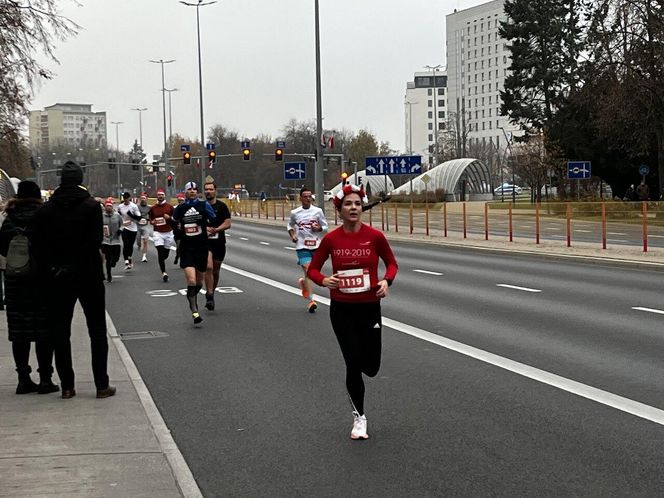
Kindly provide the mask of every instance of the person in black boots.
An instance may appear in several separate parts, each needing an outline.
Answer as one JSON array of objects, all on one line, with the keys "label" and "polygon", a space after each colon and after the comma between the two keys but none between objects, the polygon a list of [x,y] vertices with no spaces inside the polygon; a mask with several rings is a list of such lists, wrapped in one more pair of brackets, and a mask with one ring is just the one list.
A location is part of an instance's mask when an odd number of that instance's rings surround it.
[{"label": "person in black boots", "polygon": [[[59,387],[52,382],[53,346],[48,333],[46,309],[43,301],[33,298],[38,277],[34,254],[30,255],[30,241],[33,237],[32,224],[36,212],[42,205],[40,189],[36,183],[29,181],[24,181],[19,184],[16,198],[10,199],[5,209],[7,216],[0,230],[0,254],[6,257],[12,245],[5,285],[8,331],[9,339],[12,343],[12,350],[18,376],[17,394],[37,393],[44,394],[58,391]],[[35,342],[40,380],[39,385],[32,381],[30,374],[32,370],[29,361],[31,342]]]},{"label": "person in black boots", "polygon": [[80,301],[86,320],[91,346],[92,367],[97,399],[115,395],[116,387],[110,386],[107,371],[108,347],[105,308],[105,290],[103,280],[103,269],[100,250],[103,236],[102,210],[83,185],[83,171],[78,164],[68,160],[62,168],[60,186],[36,214],[34,220],[34,245],[38,263],[44,264],[43,271],[47,289],[52,289],[48,296],[50,325],[55,351],[55,362],[62,388],[62,398],[69,399],[76,395],[70,341],[72,319],[76,302]]}]

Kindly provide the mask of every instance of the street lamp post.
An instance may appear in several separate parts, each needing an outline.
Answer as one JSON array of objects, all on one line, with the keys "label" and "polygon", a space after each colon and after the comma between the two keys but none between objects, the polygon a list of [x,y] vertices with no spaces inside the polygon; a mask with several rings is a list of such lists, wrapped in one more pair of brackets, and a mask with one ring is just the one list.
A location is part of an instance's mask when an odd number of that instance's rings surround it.
[{"label": "street lamp post", "polygon": [[[316,159],[314,181],[315,196],[319,199],[324,199],[324,191],[323,174],[324,170],[322,140],[322,105],[321,86],[320,41],[319,4],[319,0],[315,0],[315,62],[316,84]],[[325,203],[319,201],[319,206],[323,211],[325,208]],[[357,176],[355,180],[357,183]]]},{"label": "street lamp post", "polygon": [[[216,0],[207,2],[200,0],[196,3],[190,3],[180,0],[180,3],[187,6],[196,7],[197,35],[198,57],[199,79],[200,120],[201,146],[205,151],[206,144],[204,126],[203,90],[202,81],[202,63],[201,50],[200,27],[200,22],[199,7],[210,5],[216,3]],[[200,189],[202,189],[205,182],[205,168],[203,158],[201,158],[201,184]]]},{"label": "street lamp post", "polygon": [[437,165],[439,160],[439,153],[438,134],[437,125],[438,121],[437,108],[437,98],[436,71],[444,66],[439,64],[435,66],[425,65],[424,67],[432,71],[433,73],[433,111],[434,123],[433,121],[434,139],[435,165]]},{"label": "street lamp post", "polygon": [[180,91],[176,88],[172,88],[174,89],[165,89],[165,90],[169,95],[168,99],[169,119],[169,131],[168,135],[169,139],[169,145],[172,138],[172,103],[171,96],[172,92],[175,92]]},{"label": "street lamp post", "polygon": [[[174,62],[176,60],[166,60],[161,59],[157,60],[149,60],[149,62],[161,64],[162,88],[161,86],[162,96],[163,118],[163,133],[164,145],[163,158],[164,166],[168,168],[167,160],[168,156],[168,147],[166,131],[166,122],[165,87],[165,82],[164,65],[170,63]],[[158,187],[157,182],[157,176],[155,172],[155,191]]]},{"label": "street lamp post", "polygon": [[111,124],[115,125],[116,129],[116,155],[117,153],[116,159],[117,181],[118,197],[122,196],[121,195],[121,185],[120,168],[119,161],[120,157],[119,142],[119,125],[124,123],[122,122],[111,122]]},{"label": "street lamp post", "polygon": [[[514,161],[511,144],[511,137],[509,137],[507,133],[503,127],[499,127],[502,131],[505,138],[507,149],[509,152],[509,160],[511,168],[512,178],[512,203],[515,203],[516,196],[515,187],[515,168]],[[501,185],[501,191],[502,189],[502,183]]]},{"label": "street lamp post", "polygon": [[[149,108],[132,108],[131,110],[138,111],[139,115],[139,145],[143,151],[142,142],[142,112]],[[145,189],[144,184],[144,169],[143,164],[140,164],[140,171],[141,185],[143,189]]]}]

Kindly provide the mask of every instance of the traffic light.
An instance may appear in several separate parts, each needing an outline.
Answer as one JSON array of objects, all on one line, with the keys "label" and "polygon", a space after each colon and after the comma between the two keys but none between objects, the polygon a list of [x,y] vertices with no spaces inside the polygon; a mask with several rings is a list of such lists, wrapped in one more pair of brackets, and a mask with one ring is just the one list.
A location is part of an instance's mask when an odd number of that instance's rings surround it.
[{"label": "traffic light", "polygon": [[215,150],[212,150],[208,151],[208,156],[210,164],[214,164],[216,161],[216,152]]},{"label": "traffic light", "polygon": [[173,177],[170,173],[167,177],[167,186],[170,187],[172,186]]},{"label": "traffic light", "polygon": [[342,172],[341,175],[342,185],[346,185],[348,176],[348,173],[346,172]]},{"label": "traffic light", "polygon": [[187,151],[186,150],[183,154],[183,162],[186,166],[187,165],[191,164],[191,152]]},{"label": "traffic light", "polygon": [[275,161],[283,161],[283,156],[284,152],[283,149],[278,147],[278,148],[275,149]]},{"label": "traffic light", "polygon": [[116,167],[115,162],[115,158],[110,157],[109,159],[108,157],[108,163],[109,169],[113,170]]},{"label": "traffic light", "polygon": [[248,161],[251,159],[251,149],[248,147],[246,147],[242,149],[243,160]]}]

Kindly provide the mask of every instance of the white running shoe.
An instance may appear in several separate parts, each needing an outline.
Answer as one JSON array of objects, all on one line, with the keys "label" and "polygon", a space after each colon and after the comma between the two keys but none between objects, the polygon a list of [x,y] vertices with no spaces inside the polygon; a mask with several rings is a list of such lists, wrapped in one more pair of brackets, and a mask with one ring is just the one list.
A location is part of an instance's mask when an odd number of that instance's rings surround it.
[{"label": "white running shoe", "polygon": [[353,412],[354,418],[353,429],[352,427],[350,438],[353,440],[365,440],[369,438],[369,436],[367,433],[367,420],[365,415],[360,416],[357,412]]},{"label": "white running shoe", "polygon": [[142,262],[148,262],[147,255],[145,254],[143,254],[142,258]]}]

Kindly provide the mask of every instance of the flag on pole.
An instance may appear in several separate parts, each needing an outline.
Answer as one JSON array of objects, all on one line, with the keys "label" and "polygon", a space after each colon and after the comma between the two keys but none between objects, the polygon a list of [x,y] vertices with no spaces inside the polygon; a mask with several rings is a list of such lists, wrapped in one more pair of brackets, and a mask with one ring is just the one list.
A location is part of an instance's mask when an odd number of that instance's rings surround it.
[{"label": "flag on pole", "polygon": [[335,131],[333,130],[323,130],[323,131],[320,138],[322,147],[332,149],[334,146],[334,135]]}]

